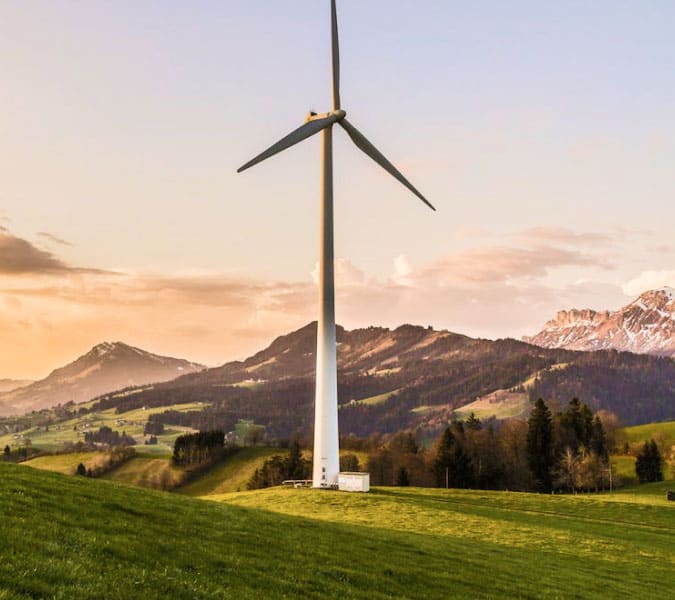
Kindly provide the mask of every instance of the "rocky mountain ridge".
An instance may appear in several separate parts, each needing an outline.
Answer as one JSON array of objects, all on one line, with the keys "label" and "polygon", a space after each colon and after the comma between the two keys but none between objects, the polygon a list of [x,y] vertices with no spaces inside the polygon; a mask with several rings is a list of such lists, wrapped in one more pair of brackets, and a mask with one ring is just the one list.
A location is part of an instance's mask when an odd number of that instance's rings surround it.
[{"label": "rocky mountain ridge", "polygon": [[587,351],[609,349],[645,354],[675,357],[675,289],[668,287],[644,292],[634,301],[615,311],[596,311],[589,309],[575,309],[559,311],[555,318],[547,322],[542,330],[534,336],[523,338],[526,342],[548,348],[561,348]]}]

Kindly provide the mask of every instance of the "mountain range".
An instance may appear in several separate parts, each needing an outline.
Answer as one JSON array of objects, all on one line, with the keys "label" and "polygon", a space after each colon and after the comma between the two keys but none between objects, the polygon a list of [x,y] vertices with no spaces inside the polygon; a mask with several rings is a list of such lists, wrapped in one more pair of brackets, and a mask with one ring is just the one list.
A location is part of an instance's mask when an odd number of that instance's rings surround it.
[{"label": "mountain range", "polygon": [[44,379],[0,393],[0,415],[16,414],[51,407],[71,401],[77,403],[83,402],[105,393],[131,386],[136,386],[165,381],[176,378],[180,375],[201,370],[203,366],[186,360],[160,356],[120,342],[105,342],[97,345],[71,363],[55,370]]},{"label": "mountain range", "polygon": [[[480,409],[481,416],[492,414],[507,416],[526,415],[532,401],[541,396],[554,405],[563,406],[576,396],[595,409],[612,410],[628,425],[675,418],[675,361],[669,358],[605,350],[590,352],[543,348],[512,339],[491,341],[408,324],[394,329],[375,327],[348,331],[338,326],[338,384],[341,434],[367,435],[409,428],[439,429],[457,413]],[[117,394],[104,395],[88,406],[92,412],[116,407],[120,412],[138,408],[201,402],[204,408],[187,412],[172,410],[150,417],[167,425],[232,429],[239,419],[250,419],[265,426],[270,435],[279,439],[297,432],[309,435],[313,425],[313,411],[316,322],[276,339],[267,348],[249,358],[184,376],[121,396]]]},{"label": "mountain range", "polygon": [[[617,312],[565,311],[542,332],[526,342],[511,339],[495,340],[476,339],[460,334],[411,325],[395,328],[371,327],[349,331],[337,326],[340,432],[360,435],[409,428],[439,428],[455,415],[473,411],[482,416],[493,414],[501,417],[526,415],[532,400],[541,397],[560,406],[577,396],[593,408],[615,411],[627,425],[675,418],[675,360],[665,355],[673,355],[673,291],[666,288],[645,293],[634,302]],[[95,400],[79,410],[128,409],[202,402],[203,410],[186,412],[170,411],[153,417],[168,424],[231,429],[239,419],[251,419],[266,426],[271,436],[282,437],[312,430],[316,333],[316,322],[295,331],[277,338],[266,348],[243,361],[234,361],[211,369],[183,360],[158,356],[120,342],[99,344],[86,354],[43,380],[0,395],[0,414],[13,414],[68,403]],[[659,355],[637,354],[637,350]]]},{"label": "mountain range", "polygon": [[645,292],[634,301],[615,311],[597,311],[589,309],[560,310],[555,318],[547,322],[542,330],[534,336],[523,338],[529,343],[548,348],[562,348],[588,351],[604,349],[610,349],[675,357],[675,289],[667,287]]}]

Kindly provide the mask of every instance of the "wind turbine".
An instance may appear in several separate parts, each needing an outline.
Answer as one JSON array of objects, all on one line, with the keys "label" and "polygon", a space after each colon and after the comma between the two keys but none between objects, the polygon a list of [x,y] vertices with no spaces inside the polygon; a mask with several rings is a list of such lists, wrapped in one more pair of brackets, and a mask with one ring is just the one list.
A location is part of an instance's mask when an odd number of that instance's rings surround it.
[{"label": "wind turbine", "polygon": [[333,109],[323,114],[309,113],[304,124],[238,169],[239,173],[288,148],[322,131],[322,181],[323,195],[321,213],[321,231],[319,273],[320,284],[319,295],[319,312],[317,334],[313,487],[328,488],[336,486],[339,470],[338,404],[337,385],[336,338],[334,294],[333,158],[332,153],[332,126],[338,124],[345,130],[356,146],[405,186],[431,209],[436,210],[427,200],[391,163],[375,146],[346,119],[346,112],[341,108],[340,93],[340,65],[336,1],[331,0],[332,76]]}]

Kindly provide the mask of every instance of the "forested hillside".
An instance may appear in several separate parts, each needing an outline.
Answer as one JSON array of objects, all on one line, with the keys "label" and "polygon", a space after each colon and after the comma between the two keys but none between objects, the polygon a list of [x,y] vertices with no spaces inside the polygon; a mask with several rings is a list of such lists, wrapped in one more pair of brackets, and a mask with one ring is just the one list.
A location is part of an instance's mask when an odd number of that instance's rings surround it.
[{"label": "forested hillside", "polygon": [[[675,418],[675,360],[613,351],[585,352],[541,348],[514,340],[483,340],[406,324],[394,330],[373,327],[348,332],[338,327],[340,426],[342,435],[380,433],[420,427],[439,430],[458,408],[502,389],[532,402],[540,397],[562,406],[577,396],[595,410],[603,408],[617,413],[625,425]],[[269,438],[285,438],[296,432],[310,432],[313,421],[315,323],[275,340],[269,347],[246,360],[190,374],[149,389],[128,390],[125,394],[103,396],[84,410],[147,408],[198,402],[205,402],[204,409],[185,412],[170,411],[149,417],[160,423],[230,431],[240,419],[249,419],[266,427]]]}]

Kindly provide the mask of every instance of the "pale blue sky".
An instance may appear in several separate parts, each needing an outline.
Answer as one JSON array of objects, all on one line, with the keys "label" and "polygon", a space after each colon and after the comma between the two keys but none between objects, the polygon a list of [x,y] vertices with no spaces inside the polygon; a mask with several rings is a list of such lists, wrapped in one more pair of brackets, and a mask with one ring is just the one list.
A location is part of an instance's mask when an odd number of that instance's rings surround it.
[{"label": "pale blue sky", "polygon": [[[633,280],[673,285],[675,252],[671,246],[675,181],[675,3],[667,1],[559,2],[482,2],[343,0],[338,2],[342,51],[342,101],[352,120],[440,209],[435,215],[355,149],[339,131],[336,136],[336,254],[353,264],[359,282],[370,289],[396,278],[393,261],[402,254],[413,272],[435,273],[458,261],[493,260],[483,249],[564,247],[585,257],[554,259],[531,272],[513,273],[521,266],[505,265],[507,285],[523,278],[531,291],[544,287],[547,299],[528,319],[511,317],[513,306],[506,300],[498,306],[478,297],[470,307],[464,278],[421,310],[429,290],[382,319],[389,324],[415,319],[478,335],[517,335],[537,329],[543,317],[571,302],[600,308],[617,306],[635,292]],[[0,1],[0,217],[11,234],[45,248],[72,266],[113,269],[136,275],[205,274],[264,282],[310,283],[318,246],[319,140],[312,140],[239,176],[235,168],[302,122],[308,110],[330,108],[328,1],[309,0],[225,2]],[[312,311],[261,323],[250,344],[313,317]],[[337,316],[350,325],[368,324],[379,315],[344,301]],[[73,244],[47,247],[36,233],[47,231]],[[594,244],[560,236],[560,232],[597,235]],[[480,310],[503,312],[503,317],[480,322]],[[457,273],[443,271],[446,282],[456,282]],[[204,361],[217,351],[196,351]]]}]

